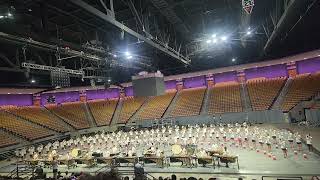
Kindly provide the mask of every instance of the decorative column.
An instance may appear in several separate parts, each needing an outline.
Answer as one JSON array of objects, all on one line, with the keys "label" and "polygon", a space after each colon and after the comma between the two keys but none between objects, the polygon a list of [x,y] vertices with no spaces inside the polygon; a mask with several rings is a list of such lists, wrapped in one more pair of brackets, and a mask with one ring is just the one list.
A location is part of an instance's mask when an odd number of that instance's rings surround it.
[{"label": "decorative column", "polygon": [[177,79],[176,82],[176,87],[177,91],[179,91],[183,89],[183,82],[181,78],[179,79]]},{"label": "decorative column", "polygon": [[79,92],[80,98],[81,103],[82,102],[86,102],[87,101],[86,90],[80,90]]},{"label": "decorative column", "polygon": [[41,106],[41,94],[39,93],[35,94],[33,94],[33,106]]},{"label": "decorative column", "polygon": [[246,81],[245,74],[244,70],[239,70],[241,71],[237,71],[237,79],[239,83],[245,83]]},{"label": "decorative column", "polygon": [[296,62],[292,61],[286,64],[287,69],[287,73],[289,77],[294,77],[298,74],[297,71]]},{"label": "decorative column", "polygon": [[209,74],[207,75],[206,76],[207,88],[210,88],[214,86],[214,78],[213,74]]}]

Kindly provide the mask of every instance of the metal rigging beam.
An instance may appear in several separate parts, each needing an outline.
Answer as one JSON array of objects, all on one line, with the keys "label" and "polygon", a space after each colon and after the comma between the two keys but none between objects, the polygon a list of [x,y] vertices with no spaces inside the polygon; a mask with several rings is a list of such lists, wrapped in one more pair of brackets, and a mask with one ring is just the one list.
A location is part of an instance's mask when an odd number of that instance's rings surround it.
[{"label": "metal rigging beam", "polygon": [[122,30],[135,37],[141,40],[154,47],[170,56],[179,60],[185,64],[189,64],[190,60],[172,48],[167,46],[164,44],[160,42],[156,42],[152,39],[146,37],[134,31],[128,27],[119,22],[112,17],[102,12],[81,0],[69,0],[73,3],[98,17],[108,22]]}]

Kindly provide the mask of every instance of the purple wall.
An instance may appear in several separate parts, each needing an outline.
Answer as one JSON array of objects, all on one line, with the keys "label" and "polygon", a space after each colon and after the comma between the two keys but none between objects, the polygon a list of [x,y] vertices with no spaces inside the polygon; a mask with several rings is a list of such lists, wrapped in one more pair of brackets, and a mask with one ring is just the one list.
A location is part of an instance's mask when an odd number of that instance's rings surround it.
[{"label": "purple wall", "polygon": [[25,106],[29,106],[33,105],[33,95],[31,94],[0,94],[0,106],[4,105],[8,105]]},{"label": "purple wall", "polygon": [[221,73],[212,75],[214,76],[214,82],[217,83],[224,82],[233,81],[237,81],[237,77],[236,72],[228,72],[224,73]]},{"label": "purple wall", "polygon": [[320,58],[316,58],[314,59],[306,60],[297,62],[297,68],[298,74],[311,73],[316,73],[314,72],[320,71]]},{"label": "purple wall", "polygon": [[106,99],[115,98],[119,97],[119,90],[117,89],[110,89],[104,90],[106,89],[101,89],[99,90],[90,90],[86,91],[87,100],[100,99]]},{"label": "purple wall", "polygon": [[276,65],[263,67],[257,68],[248,69],[244,71],[246,79],[250,79],[262,77],[268,78],[281,77],[285,77],[288,75],[287,72],[286,65],[284,64],[279,64],[281,65]]},{"label": "purple wall", "polygon": [[53,93],[49,93],[41,94],[41,104],[43,105],[47,104],[47,98],[51,95],[55,96],[55,101],[57,104],[65,102],[73,102],[78,101],[80,100],[80,96],[78,91],[72,91],[70,92],[65,92]]},{"label": "purple wall", "polygon": [[205,76],[199,76],[195,77],[187,78],[183,79],[183,82],[184,88],[190,88],[201,87],[206,86],[206,83]]},{"label": "purple wall", "polygon": [[171,80],[169,81],[165,81],[165,84],[166,90],[171,89],[176,89],[176,80]]},{"label": "purple wall", "polygon": [[129,87],[125,87],[124,91],[126,96],[133,96],[133,87],[131,86]]}]

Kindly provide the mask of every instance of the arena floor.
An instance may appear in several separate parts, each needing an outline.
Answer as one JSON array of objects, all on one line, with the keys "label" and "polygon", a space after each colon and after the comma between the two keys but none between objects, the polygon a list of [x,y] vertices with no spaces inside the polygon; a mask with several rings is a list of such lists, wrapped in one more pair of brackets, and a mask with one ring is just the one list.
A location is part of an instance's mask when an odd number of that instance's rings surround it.
[{"label": "arena floor", "polygon": [[[239,171],[236,164],[230,164],[230,168],[222,167],[214,167],[210,165],[206,167],[189,168],[185,167],[181,167],[181,163],[172,163],[170,167],[159,168],[154,164],[145,164],[145,171],[156,177],[162,176],[167,177],[172,174],[176,174],[180,177],[200,176],[205,178],[214,176],[217,177],[226,175],[231,178],[243,176],[261,179],[261,175],[278,176],[305,176],[309,177],[316,175],[320,175],[320,156],[313,152],[308,152],[306,145],[303,145],[303,150],[296,155],[294,153],[294,149],[288,148],[288,157],[284,159],[282,151],[283,150],[274,148],[272,150],[273,156],[275,154],[276,160],[269,157],[268,154],[264,154],[264,150],[256,151],[258,150],[245,149],[228,145],[228,150],[232,153],[239,156],[239,163],[240,167]],[[94,173],[99,170],[101,171],[105,169],[103,164],[100,164],[95,167],[89,168],[84,165],[79,165],[78,167],[69,169],[64,165],[59,166],[59,171],[64,172],[68,171],[69,173],[74,172],[83,172]],[[14,161],[8,162],[9,161],[0,163],[0,173],[5,176],[15,168]],[[313,138],[314,145],[316,148],[320,146],[319,139],[320,141],[320,128],[312,130],[311,134]],[[289,128],[293,130],[298,131],[302,134],[308,130],[305,128],[303,129],[298,127],[286,125],[276,125],[280,128]],[[133,167],[119,167],[119,171],[132,171]],[[52,169],[43,169],[50,176]],[[302,154],[307,154],[305,159]],[[125,166],[128,164],[121,164]]]}]

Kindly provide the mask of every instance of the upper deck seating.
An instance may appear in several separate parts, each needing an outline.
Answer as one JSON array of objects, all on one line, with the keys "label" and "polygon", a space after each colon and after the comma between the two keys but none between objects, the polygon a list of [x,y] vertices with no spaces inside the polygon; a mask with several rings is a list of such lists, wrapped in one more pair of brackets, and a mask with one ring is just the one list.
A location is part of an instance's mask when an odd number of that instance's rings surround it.
[{"label": "upper deck seating", "polygon": [[68,123],[75,128],[79,130],[80,129],[90,128],[90,126],[86,118],[86,112],[85,114],[86,109],[83,106],[85,105],[81,102],[74,102],[70,103],[62,103],[61,105],[53,106],[52,105],[48,106],[47,107],[47,108],[61,117]]},{"label": "upper deck seating", "polygon": [[289,88],[288,92],[284,98],[284,100],[280,108],[284,111],[288,111],[291,109],[301,101],[310,99],[312,96],[316,95],[316,93],[320,92],[320,73],[316,73],[318,74],[305,74],[299,75],[293,78],[293,81]]},{"label": "upper deck seating", "polygon": [[23,120],[22,120],[15,116],[8,113],[6,113],[2,111],[0,111],[0,128],[3,128],[14,133],[23,137],[29,140],[33,140],[45,137],[52,135],[52,131],[51,133],[49,130],[35,124],[34,125]]},{"label": "upper deck seating", "polygon": [[67,132],[68,130],[62,123],[48,114],[50,112],[47,112],[39,107],[35,107],[29,106],[31,107],[26,107],[12,108],[8,109],[8,111],[26,119],[27,119],[37,124],[39,124],[54,130],[58,132]]},{"label": "upper deck seating", "polygon": [[243,109],[241,101],[240,88],[240,84],[237,82],[224,82],[226,83],[221,83],[215,84],[213,88],[210,89],[210,95],[208,105],[208,113],[211,114],[219,113],[234,112],[239,112],[243,111]]},{"label": "upper deck seating", "polygon": [[181,91],[178,97],[177,98],[176,104],[174,106],[169,116],[169,117],[186,116],[190,116],[199,115],[200,113],[201,108],[204,96],[206,89],[205,87],[201,87],[199,88],[185,89]]},{"label": "upper deck seating", "polygon": [[280,77],[278,78],[267,79],[263,78],[248,80],[247,82],[247,86],[252,106],[252,109],[256,111],[265,110],[269,109],[269,108],[272,104],[279,93],[286,80],[286,78],[284,77]]},{"label": "upper deck seating", "polygon": [[145,102],[146,98],[144,97],[137,97],[137,98],[130,96],[132,97],[124,97],[123,102],[122,109],[121,107],[120,114],[118,122],[121,123],[127,123],[128,121],[131,117],[142,105]]},{"label": "upper deck seating", "polygon": [[118,100],[119,99],[112,99],[110,100],[99,100],[89,101],[87,102],[94,118],[98,126],[104,126],[109,125],[112,119],[112,117],[117,106]]},{"label": "upper deck seating", "polygon": [[174,97],[176,93],[176,90],[171,90],[166,93],[166,94],[158,96],[152,97],[143,108],[140,112],[137,117],[137,119],[142,120],[155,119],[157,119],[161,118],[168,107],[170,103]]}]

